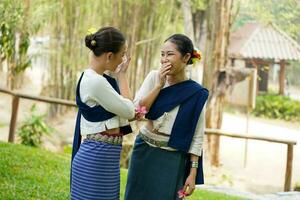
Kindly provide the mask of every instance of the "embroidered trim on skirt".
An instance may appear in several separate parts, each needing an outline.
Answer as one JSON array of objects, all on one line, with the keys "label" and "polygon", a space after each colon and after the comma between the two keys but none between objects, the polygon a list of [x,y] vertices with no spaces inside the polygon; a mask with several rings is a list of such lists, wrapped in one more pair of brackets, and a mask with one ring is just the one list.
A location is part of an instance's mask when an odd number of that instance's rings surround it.
[{"label": "embroidered trim on skirt", "polygon": [[135,142],[130,162],[128,173],[126,189],[125,194],[125,200],[172,200],[178,199],[177,193],[179,189],[183,188],[184,182],[184,177],[185,169],[186,157],[185,153],[177,151],[170,151],[155,147],[153,147],[148,144],[138,135]]},{"label": "embroidered trim on skirt", "polygon": [[100,142],[89,140],[85,140],[81,145],[79,150],[73,160],[72,167],[71,200],[115,200],[119,200],[120,192],[120,155],[122,147],[121,145],[113,145],[102,142]]},{"label": "embroidered trim on skirt", "polygon": [[101,133],[98,133],[94,134],[88,134],[85,139],[86,140],[91,140],[99,142],[102,142],[114,145],[121,145],[123,140],[123,135],[121,134],[117,134]]}]

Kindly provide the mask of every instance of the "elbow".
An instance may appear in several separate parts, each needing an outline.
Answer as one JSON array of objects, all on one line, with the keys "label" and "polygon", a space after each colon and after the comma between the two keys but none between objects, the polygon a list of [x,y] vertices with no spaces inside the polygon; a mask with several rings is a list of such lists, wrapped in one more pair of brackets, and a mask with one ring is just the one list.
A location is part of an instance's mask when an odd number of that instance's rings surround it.
[{"label": "elbow", "polygon": [[130,119],[136,118],[135,117],[135,111],[134,109],[132,113],[129,118]]},{"label": "elbow", "polygon": [[126,119],[133,119],[135,116],[135,108],[133,104],[134,103],[130,103],[132,104],[127,106],[129,107],[125,110],[124,111],[120,116]]},{"label": "elbow", "polygon": [[128,112],[128,116],[127,119],[133,119],[135,116],[135,109],[133,105],[132,109]]}]

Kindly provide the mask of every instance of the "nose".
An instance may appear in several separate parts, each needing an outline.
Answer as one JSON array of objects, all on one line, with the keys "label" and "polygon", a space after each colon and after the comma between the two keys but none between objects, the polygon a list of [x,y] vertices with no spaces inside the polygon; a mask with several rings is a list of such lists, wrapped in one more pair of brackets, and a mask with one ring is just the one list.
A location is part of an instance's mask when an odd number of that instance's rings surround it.
[{"label": "nose", "polygon": [[168,62],[167,56],[166,55],[162,55],[161,58],[161,62],[162,64]]}]

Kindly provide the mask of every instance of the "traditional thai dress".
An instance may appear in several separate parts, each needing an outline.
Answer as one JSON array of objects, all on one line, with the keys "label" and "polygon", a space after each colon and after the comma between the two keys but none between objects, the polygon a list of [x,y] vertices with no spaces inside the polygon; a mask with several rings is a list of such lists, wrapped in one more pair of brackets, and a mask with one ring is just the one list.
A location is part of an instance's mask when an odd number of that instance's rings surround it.
[{"label": "traditional thai dress", "polygon": [[[133,151],[130,162],[125,196],[125,200],[171,200],[178,199],[177,192],[182,188],[187,177],[190,171],[190,153],[199,156],[199,166],[196,179],[196,184],[203,184],[202,148],[203,144],[204,126],[204,112],[203,108],[208,97],[208,91],[193,80],[187,80],[171,86],[166,84],[157,97],[145,118],[153,121],[154,130],[148,130],[146,126],[142,127],[135,141]],[[137,106],[142,97],[148,94],[153,88],[159,80],[158,75],[158,71],[151,71],[146,78],[136,96],[134,102]]]},{"label": "traditional thai dress", "polygon": [[[78,82],[76,93],[76,102],[79,108],[77,118],[73,146],[71,170],[71,199],[78,200],[84,199],[85,200],[115,200],[119,199],[120,192],[120,155],[122,147],[122,135],[132,132],[127,119],[133,118],[135,114],[133,102],[121,96],[116,80],[108,75],[100,75],[91,69],[87,69],[81,76]],[[106,130],[120,127],[120,133],[116,134],[111,134],[105,133]],[[81,137],[85,138],[81,144]]]}]

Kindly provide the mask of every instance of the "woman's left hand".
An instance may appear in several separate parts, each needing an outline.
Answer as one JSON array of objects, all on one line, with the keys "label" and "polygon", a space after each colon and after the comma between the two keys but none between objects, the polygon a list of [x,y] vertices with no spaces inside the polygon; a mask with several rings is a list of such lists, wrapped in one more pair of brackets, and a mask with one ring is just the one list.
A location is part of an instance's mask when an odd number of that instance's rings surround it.
[{"label": "woman's left hand", "polygon": [[194,192],[195,188],[195,181],[196,177],[194,175],[190,174],[187,178],[185,182],[185,184],[183,188],[183,191],[185,191],[186,196],[189,196]]},{"label": "woman's left hand", "polygon": [[125,57],[122,63],[119,65],[118,66],[115,71],[116,75],[123,74],[125,74],[127,71],[129,64],[131,60],[131,57]]}]

